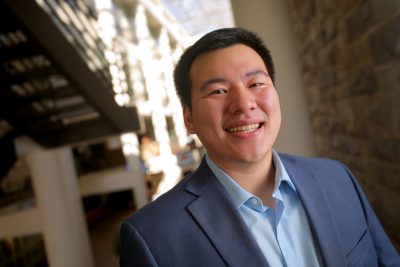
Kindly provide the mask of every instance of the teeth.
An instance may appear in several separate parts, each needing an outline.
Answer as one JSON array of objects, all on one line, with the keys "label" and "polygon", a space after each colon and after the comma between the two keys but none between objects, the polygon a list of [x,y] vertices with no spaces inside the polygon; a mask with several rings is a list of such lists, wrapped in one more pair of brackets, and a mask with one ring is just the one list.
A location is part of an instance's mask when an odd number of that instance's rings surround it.
[{"label": "teeth", "polygon": [[232,128],[228,128],[227,131],[232,133],[237,132],[250,132],[254,130],[255,129],[259,128],[259,123],[255,124],[254,124],[242,126]]}]

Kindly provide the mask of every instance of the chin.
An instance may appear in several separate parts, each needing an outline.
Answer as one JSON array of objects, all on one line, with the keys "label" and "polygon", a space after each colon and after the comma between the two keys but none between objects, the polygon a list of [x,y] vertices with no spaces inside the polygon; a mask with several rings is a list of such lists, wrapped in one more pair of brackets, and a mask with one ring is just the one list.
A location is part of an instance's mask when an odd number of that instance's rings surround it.
[{"label": "chin", "polygon": [[258,163],[266,158],[266,154],[264,153],[260,154],[255,154],[244,156],[243,155],[240,159],[241,162],[246,163]]}]

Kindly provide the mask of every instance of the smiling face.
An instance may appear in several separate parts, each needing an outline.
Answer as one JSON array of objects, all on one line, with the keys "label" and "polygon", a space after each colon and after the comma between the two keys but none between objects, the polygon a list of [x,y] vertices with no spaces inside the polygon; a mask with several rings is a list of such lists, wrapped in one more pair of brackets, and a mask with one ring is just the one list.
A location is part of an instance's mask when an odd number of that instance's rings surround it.
[{"label": "smiling face", "polygon": [[248,46],[238,44],[202,54],[195,59],[190,70],[190,76],[192,84],[191,93],[191,108],[184,106],[184,116],[185,124],[189,132],[197,135],[205,147],[210,158],[222,168],[230,168],[244,164],[250,164],[264,163],[271,160],[271,150],[279,131],[281,120],[281,114],[278,96],[264,63],[260,56]]}]

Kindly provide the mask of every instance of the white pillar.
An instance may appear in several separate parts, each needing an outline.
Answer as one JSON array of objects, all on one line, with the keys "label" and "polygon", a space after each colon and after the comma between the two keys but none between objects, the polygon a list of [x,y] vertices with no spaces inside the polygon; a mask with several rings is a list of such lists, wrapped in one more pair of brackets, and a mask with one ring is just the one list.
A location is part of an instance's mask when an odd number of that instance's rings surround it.
[{"label": "white pillar", "polygon": [[28,163],[31,171],[33,186],[41,220],[42,220],[44,240],[49,266],[56,267],[92,267],[94,264],[85,218],[83,210],[75,168],[72,155],[70,148],[62,148],[50,150],[45,150],[37,148],[27,154]]},{"label": "white pillar", "polygon": [[139,144],[138,139],[136,134],[132,133],[129,133],[121,135],[121,140],[123,147],[123,152],[125,156],[127,164],[128,171],[134,174],[129,178],[133,179],[133,195],[135,200],[136,208],[138,209],[144,206],[149,202],[147,185],[145,179],[145,174],[144,167],[139,155]]},{"label": "white pillar", "polygon": [[301,75],[299,60],[295,48],[286,1],[278,0],[255,0],[249,1],[235,0],[231,0],[234,17],[236,25],[255,32],[264,40],[271,51],[275,65],[276,75],[275,80],[277,89],[280,99],[282,111],[282,126],[275,147],[279,151],[307,156],[311,156],[315,154],[309,113],[307,109],[307,104],[305,92]]},{"label": "white pillar", "polygon": [[148,191],[146,182],[144,178],[144,173],[142,172],[142,168],[141,164],[140,159],[138,156],[134,155],[125,155],[126,159],[129,170],[130,170],[136,173],[135,174],[133,178],[134,185],[133,186],[133,193],[135,201],[136,207],[138,209],[142,207],[148,203],[149,201],[147,193]]}]

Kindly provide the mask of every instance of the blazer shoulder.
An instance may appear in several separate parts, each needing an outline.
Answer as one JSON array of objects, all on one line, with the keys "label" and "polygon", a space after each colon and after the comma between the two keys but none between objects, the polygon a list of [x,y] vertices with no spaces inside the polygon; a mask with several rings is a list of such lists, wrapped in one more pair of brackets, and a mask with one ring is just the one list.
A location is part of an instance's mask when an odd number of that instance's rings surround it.
[{"label": "blazer shoulder", "polygon": [[189,193],[185,188],[187,183],[190,179],[189,175],[183,179],[176,185],[168,191],[160,196],[156,199],[138,210],[126,220],[129,223],[138,226],[157,224],[161,221],[167,223],[174,220],[178,214],[182,213],[188,204],[194,200],[194,196]]},{"label": "blazer shoulder", "polygon": [[298,166],[303,167],[314,169],[327,168],[333,168],[337,169],[337,168],[341,169],[346,170],[347,168],[344,163],[338,160],[328,158],[318,157],[307,157],[295,155],[280,153],[279,154],[279,155],[284,164],[294,164]]}]

